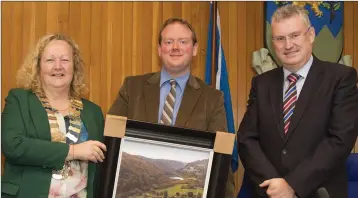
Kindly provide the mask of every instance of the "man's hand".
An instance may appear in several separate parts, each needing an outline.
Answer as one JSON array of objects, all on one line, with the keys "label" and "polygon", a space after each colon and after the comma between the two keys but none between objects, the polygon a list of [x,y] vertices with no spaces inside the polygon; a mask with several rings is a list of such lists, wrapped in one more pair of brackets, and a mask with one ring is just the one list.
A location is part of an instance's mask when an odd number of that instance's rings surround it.
[{"label": "man's hand", "polygon": [[268,187],[267,192],[266,190],[267,195],[271,198],[294,198],[295,196],[294,190],[290,187],[288,183],[282,178],[274,178],[265,181],[258,186],[263,187]]}]

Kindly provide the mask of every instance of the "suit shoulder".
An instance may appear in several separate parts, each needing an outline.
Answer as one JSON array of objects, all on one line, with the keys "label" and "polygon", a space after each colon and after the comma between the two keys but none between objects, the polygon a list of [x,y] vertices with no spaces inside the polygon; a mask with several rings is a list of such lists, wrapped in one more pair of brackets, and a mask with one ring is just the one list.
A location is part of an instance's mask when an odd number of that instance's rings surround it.
[{"label": "suit shoulder", "polygon": [[324,61],[319,60],[319,65],[325,72],[326,76],[330,78],[331,79],[338,79],[343,78],[352,74],[357,75],[357,72],[355,68],[341,64]]},{"label": "suit shoulder", "polygon": [[35,94],[30,90],[29,90],[21,88],[13,88],[9,90],[8,95],[9,97],[10,95],[13,96],[21,98],[25,98],[29,96],[31,94]]},{"label": "suit shoulder", "polygon": [[[137,88],[143,87],[146,83],[152,76],[156,74],[157,73],[147,73],[147,74],[132,76],[127,76],[122,84],[122,85],[121,89],[125,88],[128,92],[130,89],[131,91],[142,90]],[[135,88],[137,89],[132,89]]]},{"label": "suit shoulder", "polygon": [[83,104],[83,108],[96,109],[101,109],[101,107],[93,102],[90,101],[86,99],[82,98],[81,99]]},{"label": "suit shoulder", "polygon": [[356,68],[348,66],[342,64],[329,62],[325,61],[321,61],[322,65],[324,65],[324,68],[325,66],[327,70],[333,73],[336,73],[337,75],[337,72],[342,73],[340,72],[345,73],[350,72]]},{"label": "suit shoulder", "polygon": [[156,73],[148,73],[141,75],[129,76],[128,75],[125,79],[125,81],[133,82],[131,81],[145,81],[147,80],[155,74]]},{"label": "suit shoulder", "polygon": [[214,94],[218,95],[222,94],[222,91],[216,89],[208,85],[202,80],[199,78],[195,76],[194,76],[197,83],[199,84],[200,88],[201,88],[205,91],[203,92],[206,92],[211,95]]},{"label": "suit shoulder", "polygon": [[258,81],[267,81],[265,80],[271,79],[275,76],[279,75],[279,73],[283,72],[282,67],[280,66],[276,68],[263,73],[255,76],[252,78],[255,79]]}]

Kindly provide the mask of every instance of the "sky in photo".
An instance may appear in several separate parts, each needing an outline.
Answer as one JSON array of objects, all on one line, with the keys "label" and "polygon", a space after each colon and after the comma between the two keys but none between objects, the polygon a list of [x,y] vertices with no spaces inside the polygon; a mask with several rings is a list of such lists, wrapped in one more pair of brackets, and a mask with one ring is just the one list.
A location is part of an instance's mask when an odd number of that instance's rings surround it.
[{"label": "sky in photo", "polygon": [[173,144],[165,145],[166,143],[163,145],[154,141],[152,142],[142,141],[139,139],[130,139],[126,138],[121,144],[122,153],[123,151],[132,155],[140,155],[148,158],[157,159],[165,159],[179,161],[183,162],[188,163],[199,160],[205,159],[209,159],[210,153],[210,149],[204,150],[201,148],[196,149],[194,148],[186,148],[181,145],[177,145]]}]

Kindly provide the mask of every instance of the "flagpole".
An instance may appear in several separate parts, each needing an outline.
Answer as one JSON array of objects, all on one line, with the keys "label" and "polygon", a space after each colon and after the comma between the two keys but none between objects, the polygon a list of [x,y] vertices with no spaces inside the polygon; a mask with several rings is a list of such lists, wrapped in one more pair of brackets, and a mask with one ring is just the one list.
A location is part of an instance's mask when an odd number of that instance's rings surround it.
[{"label": "flagpole", "polygon": [[217,20],[216,22],[217,14],[217,2],[215,1],[213,1],[212,12],[212,40],[211,38],[212,44],[212,54],[211,58],[212,58],[211,64],[212,62],[211,68],[212,72],[210,73],[212,74],[211,77],[212,77],[211,81],[211,85],[214,89],[216,86],[216,69],[217,65],[216,48],[216,32]]}]

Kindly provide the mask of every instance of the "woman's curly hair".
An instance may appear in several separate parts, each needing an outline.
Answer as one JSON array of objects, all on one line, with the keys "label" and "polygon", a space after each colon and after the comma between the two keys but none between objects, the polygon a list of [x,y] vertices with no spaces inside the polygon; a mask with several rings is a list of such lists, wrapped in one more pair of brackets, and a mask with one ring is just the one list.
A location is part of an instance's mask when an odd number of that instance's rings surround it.
[{"label": "woman's curly hair", "polygon": [[77,98],[86,91],[86,87],[84,81],[84,63],[80,54],[79,48],[77,44],[73,40],[66,36],[59,34],[50,34],[40,38],[34,50],[28,54],[24,62],[19,70],[18,70],[16,79],[18,87],[33,91],[35,93],[42,95],[44,94],[41,83],[40,78],[40,63],[42,54],[45,48],[51,41],[56,40],[62,40],[67,42],[71,46],[73,53],[73,63],[74,67],[73,78],[70,87],[70,91],[69,96],[72,98]]}]

